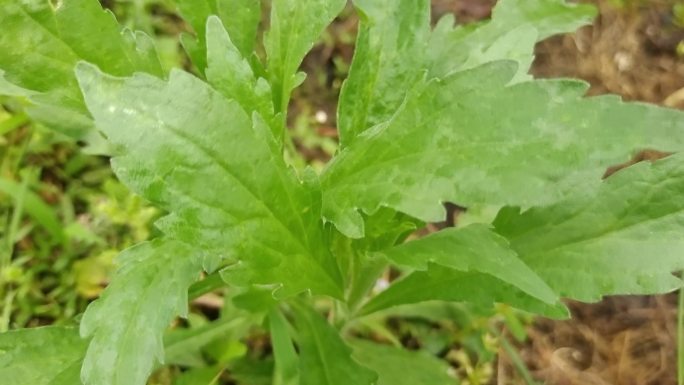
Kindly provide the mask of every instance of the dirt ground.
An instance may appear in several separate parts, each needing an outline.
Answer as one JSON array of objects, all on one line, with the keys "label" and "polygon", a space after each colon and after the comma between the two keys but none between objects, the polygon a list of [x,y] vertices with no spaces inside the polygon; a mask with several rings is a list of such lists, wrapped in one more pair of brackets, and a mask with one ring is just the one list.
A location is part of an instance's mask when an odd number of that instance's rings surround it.
[{"label": "dirt ground", "polygon": [[[612,297],[596,304],[569,303],[574,319],[562,322],[539,319],[528,330],[529,340],[518,347],[522,358],[535,380],[551,385],[675,385],[676,381],[677,295],[664,296],[632,296]],[[589,95],[609,93],[621,95],[625,100],[642,101],[684,109],[684,57],[677,54],[678,49],[684,53],[684,29],[675,15],[674,0],[594,0],[601,12],[593,26],[586,27],[573,34],[552,37],[538,44],[532,73],[538,77],[570,77],[583,79],[591,84]],[[305,109],[325,112],[328,119],[315,125],[319,134],[335,137],[335,101],[341,85],[339,72],[351,61],[356,23],[353,17],[343,17],[330,29],[327,43],[314,50],[305,60],[304,69],[319,75],[308,80],[299,90],[292,107],[300,112]],[[463,23],[489,18],[495,0],[433,0],[433,21],[446,13],[452,13]],[[493,384],[526,384],[502,350]],[[298,147],[311,159],[326,160],[330,155],[315,146],[307,146],[298,140]],[[638,153],[634,161],[651,160],[662,155],[657,153]],[[320,71],[322,62],[326,70]]]}]

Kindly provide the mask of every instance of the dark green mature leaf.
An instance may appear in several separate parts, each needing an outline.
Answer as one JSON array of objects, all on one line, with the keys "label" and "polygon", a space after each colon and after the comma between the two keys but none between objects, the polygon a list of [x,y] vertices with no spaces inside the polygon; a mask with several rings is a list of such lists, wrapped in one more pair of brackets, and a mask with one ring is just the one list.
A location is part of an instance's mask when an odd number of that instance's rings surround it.
[{"label": "dark green mature leaf", "polygon": [[491,20],[477,25],[459,26],[455,28],[453,16],[445,16],[431,33],[429,12],[430,4],[429,0],[386,0],[380,1],[358,0],[354,2],[362,14],[362,19],[349,78],[345,83],[341,94],[338,115],[340,136],[342,148],[348,145],[361,133],[372,126],[387,121],[400,106],[409,90],[428,73],[427,79],[442,78],[455,71],[460,71],[498,60],[515,60],[519,65],[517,75],[511,80],[515,82],[531,78],[526,74],[534,57],[534,46],[536,42],[555,33],[570,32],[592,20],[596,12],[592,5],[567,4],[561,0],[502,0],[498,2]]},{"label": "dark green mature leaf", "polygon": [[[80,60],[86,60],[98,65],[106,72],[120,76],[130,75],[136,71],[143,71],[159,76],[163,75],[153,42],[148,36],[121,29],[111,13],[102,10],[97,0],[62,0],[54,8],[49,0],[24,1],[14,0],[0,1],[0,23],[2,30],[0,37],[0,69],[9,83],[26,90],[35,105],[30,111],[32,117],[73,137],[81,138],[89,132],[92,122],[86,109],[73,72],[76,63]],[[6,90],[4,86],[2,91],[16,94],[18,89]]]},{"label": "dark green mature leaf", "polygon": [[252,121],[236,102],[228,100],[205,83],[191,75],[180,71],[173,71],[168,82],[144,75],[123,79],[106,76],[87,64],[78,67],[78,75],[88,106],[100,128],[120,151],[113,161],[113,169],[122,181],[132,189],[171,214],[158,222],[158,226],[168,235],[206,251],[214,265],[224,258],[239,260],[228,273],[232,282],[238,284],[275,284],[283,286],[279,294],[284,296],[310,289],[317,293],[341,296],[339,271],[324,242],[320,217],[320,196],[315,186],[304,185],[285,164],[278,147],[270,132],[258,118]]},{"label": "dark green mature leaf", "polygon": [[569,315],[566,308],[561,305],[551,306],[524,292],[516,287],[489,274],[472,271],[459,271],[431,263],[426,271],[416,271],[395,282],[387,289],[372,299],[361,309],[360,314],[365,315],[396,306],[434,300],[454,302],[466,302],[477,306],[490,307],[496,303],[504,303],[520,309],[555,318],[563,318]]},{"label": "dark green mature leaf", "polygon": [[378,373],[379,377],[376,385],[416,385],[420,384],[431,385],[454,385],[458,383],[457,378],[449,375],[450,368],[447,363],[422,352],[415,352],[390,346],[377,344],[368,341],[354,340],[351,344],[354,350],[353,357]]},{"label": "dark green mature leaf", "polygon": [[208,18],[212,15],[218,16],[225,26],[230,36],[231,44],[237,49],[241,56],[247,59],[252,57],[256,43],[257,31],[261,16],[261,0],[175,0],[181,14],[192,27],[196,35],[195,40],[188,36],[184,35],[182,41],[185,48],[198,70],[203,74],[207,65],[207,38],[206,31]]},{"label": "dark green mature leaf", "polygon": [[227,98],[237,101],[243,109],[248,113],[258,112],[262,118],[269,122],[275,136],[279,141],[282,137],[283,126],[274,120],[274,110],[270,86],[265,79],[256,77],[249,63],[233,43],[218,17],[213,16],[208,19],[206,27],[207,53],[207,65],[206,73],[207,81]]},{"label": "dark green mature leaf", "polygon": [[15,385],[80,385],[79,372],[88,341],[81,340],[76,329],[63,327],[42,327],[40,328],[16,330],[0,334],[0,379],[5,383]]},{"label": "dark green mature leaf", "polygon": [[681,229],[684,224],[684,158],[678,155],[654,164],[640,164],[622,171],[607,179],[598,191],[545,207],[533,208],[522,213],[517,209],[504,209],[495,221],[496,230],[510,240],[512,246],[519,254],[521,259],[544,279],[562,296],[583,301],[597,301],[602,295],[617,294],[650,294],[671,291],[681,286],[682,282],[670,273],[684,269],[684,240]]},{"label": "dark green mature leaf", "polygon": [[138,245],[121,253],[118,259],[119,269],[100,298],[88,306],[81,323],[81,336],[92,337],[81,372],[85,385],[144,385],[156,361],[163,362],[164,352],[162,339],[164,331],[175,316],[187,314],[187,291],[189,286],[200,277],[201,264],[196,252],[191,247],[179,242],[162,239]]},{"label": "dark green mature leaf", "polygon": [[475,224],[464,228],[452,228],[437,232],[423,238],[394,247],[382,253],[390,260],[399,265],[421,270],[427,270],[429,262],[464,272],[477,272],[489,275],[515,287],[533,297],[550,304],[557,303],[559,298],[544,281],[522,262],[511,248],[505,238],[499,236],[487,226]]},{"label": "dark green mature leaf", "polygon": [[264,42],[268,59],[268,66],[269,80],[273,88],[275,112],[286,112],[291,91],[301,83],[302,77],[297,71],[305,55],[313,46],[323,31],[342,10],[346,4],[346,0],[273,0],[271,6],[271,23],[270,28],[266,34]]},{"label": "dark green mature leaf", "polygon": [[341,91],[338,118],[341,146],[348,146],[364,129],[388,120],[405,99],[405,92],[397,92],[398,84],[408,89],[414,83],[422,78],[421,69],[424,65],[423,55],[430,30],[430,0],[356,0],[355,4],[362,16],[353,60],[350,70],[350,74]]},{"label": "dark green mature leaf", "polygon": [[368,385],[375,384],[377,375],[355,361],[351,356],[352,349],[344,343],[340,336],[339,332],[314,310],[303,304],[295,304],[294,309],[294,317],[300,356],[300,385]]},{"label": "dark green mature leaf", "polygon": [[439,221],[445,216],[441,202],[450,201],[465,206],[480,204],[503,205],[534,205],[557,201],[580,182],[587,185],[598,184],[605,167],[621,161],[635,148],[644,147],[677,150],[684,145],[684,116],[680,112],[646,105],[621,103],[616,97],[582,98],[587,86],[582,82],[563,80],[533,81],[506,86],[515,72],[515,65],[509,62],[495,62],[451,75],[443,80],[434,80],[412,91],[402,109],[389,121],[366,132],[337,156],[324,172],[321,183],[324,191],[323,215],[349,237],[363,237],[363,219],[357,208],[371,215],[384,205],[427,222]]}]

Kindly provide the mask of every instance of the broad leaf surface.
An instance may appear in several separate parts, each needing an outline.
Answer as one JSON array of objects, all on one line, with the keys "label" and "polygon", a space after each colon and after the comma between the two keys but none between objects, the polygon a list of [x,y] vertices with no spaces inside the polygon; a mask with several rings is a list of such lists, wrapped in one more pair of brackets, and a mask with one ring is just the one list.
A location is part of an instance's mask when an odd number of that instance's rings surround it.
[{"label": "broad leaf surface", "polygon": [[527,73],[534,57],[534,47],[536,42],[555,33],[570,32],[592,20],[596,13],[593,6],[584,4],[567,4],[561,0],[502,0],[497,3],[491,20],[475,25],[455,25],[454,18],[450,15],[443,17],[434,30],[430,31],[429,0],[386,0],[380,1],[358,0],[354,2],[362,15],[354,56],[349,76],[342,90],[338,113],[338,121],[342,148],[352,143],[360,133],[373,126],[389,119],[402,103],[408,90],[427,73],[427,79],[442,78],[453,72],[473,68],[479,65],[498,60],[515,60],[518,64],[518,70],[512,82],[522,81],[530,78]]},{"label": "broad leaf surface", "polygon": [[457,379],[448,374],[450,369],[446,362],[440,360],[423,352],[415,352],[400,348],[364,341],[356,340],[351,343],[353,350],[353,357],[379,374],[377,385],[415,385],[419,384],[432,385],[453,385],[458,383]]},{"label": "broad leaf surface", "polygon": [[73,71],[78,60],[85,60],[98,65],[105,72],[120,76],[129,75],[136,71],[143,71],[159,76],[163,75],[153,42],[148,36],[121,29],[111,13],[103,10],[97,0],[62,0],[54,8],[48,0],[25,1],[5,0],[0,3],[0,23],[2,30],[0,37],[0,68],[6,81],[30,94],[30,99],[35,105],[30,111],[32,117],[73,137],[83,138],[92,127],[92,122],[86,109]]},{"label": "broad leaf surface", "polygon": [[114,171],[127,186],[171,214],[157,223],[166,234],[205,250],[215,266],[222,259],[236,261],[229,273],[232,282],[239,285],[256,284],[283,285],[280,295],[289,295],[310,289],[317,293],[340,296],[339,275],[335,262],[324,245],[320,215],[320,195],[313,186],[303,184],[285,164],[275,140],[260,119],[251,120],[236,102],[229,100],[192,75],[174,70],[168,82],[144,75],[121,79],[104,75],[91,66],[79,66],[78,74],[88,105],[99,127],[119,150],[112,163]]},{"label": "broad leaf surface", "polygon": [[670,273],[684,269],[684,239],[681,234],[684,223],[684,160],[680,155],[652,164],[640,164],[622,171],[607,179],[597,192],[560,202],[552,206],[533,208],[524,212],[512,208],[504,209],[495,222],[496,230],[508,239],[523,261],[540,275],[555,290],[562,296],[583,301],[597,301],[602,295],[619,294],[649,294],[666,292],[681,287],[681,281]]},{"label": "broad leaf surface", "polygon": [[351,356],[352,350],[341,338],[340,333],[321,316],[307,305],[297,303],[294,307],[294,323],[297,333],[299,350],[300,374],[300,385],[370,385],[376,383],[377,375],[373,372],[356,362]]},{"label": "broad leaf surface", "polygon": [[381,253],[396,264],[420,270],[427,270],[429,262],[464,272],[478,272],[489,275],[518,288],[531,296],[553,305],[558,301],[558,297],[541,278],[521,261],[503,237],[499,236],[486,226],[482,225],[473,225],[463,228],[451,228],[434,233],[426,237],[397,246]]},{"label": "broad leaf surface", "polygon": [[347,0],[273,0],[271,5],[270,28],[266,34],[264,43],[268,59],[267,66],[270,82],[273,88],[276,112],[286,112],[290,93],[303,80],[297,71],[304,57],[318,39],[324,30],[342,10],[346,4]]},{"label": "broad leaf surface", "polygon": [[441,202],[450,201],[466,207],[479,204],[498,205],[530,205],[556,202],[579,183],[590,186],[598,183],[605,167],[620,162],[636,148],[656,148],[672,151],[682,148],[684,141],[684,116],[681,112],[640,104],[627,104],[612,96],[585,98],[586,85],[582,82],[563,80],[532,81],[506,86],[515,72],[515,65],[509,62],[497,62],[453,74],[443,80],[433,80],[413,90],[403,106],[391,120],[364,133],[331,162],[322,177],[324,216],[350,237],[363,237],[363,219],[358,209],[370,215],[383,206],[395,209],[427,222],[443,220],[444,212]]},{"label": "broad leaf surface", "polygon": [[360,314],[365,315],[396,306],[435,300],[454,302],[464,302],[478,306],[491,308],[495,303],[504,303],[519,309],[524,310],[554,318],[563,318],[568,316],[567,310],[561,305],[550,305],[524,292],[516,287],[489,274],[473,271],[461,271],[430,263],[427,270],[413,272],[393,283],[387,289],[371,299],[361,310]]},{"label": "broad leaf surface", "polygon": [[182,41],[185,48],[198,70],[203,73],[207,65],[207,43],[206,27],[208,18],[212,15],[218,16],[228,31],[232,44],[243,57],[249,60],[253,55],[257,38],[257,31],[261,17],[261,0],[174,0],[180,13],[193,29],[196,35],[194,41],[190,36],[184,35]]},{"label": "broad leaf surface", "polygon": [[271,123],[275,138],[282,139],[282,127],[274,120],[274,110],[270,86],[266,80],[255,75],[249,63],[234,44],[218,17],[213,16],[208,19],[206,27],[207,53],[207,68],[206,73],[207,81],[227,98],[237,101],[246,113],[258,112],[262,118]]},{"label": "broad leaf surface", "polygon": [[349,145],[357,135],[369,127],[389,119],[403,101],[405,93],[396,86],[408,87],[422,78],[421,69],[424,65],[423,55],[430,28],[430,2],[426,0],[358,0],[353,2],[361,14],[361,20],[349,76],[341,91],[338,115],[338,123],[342,147]]},{"label": "broad leaf surface", "polygon": [[161,239],[138,245],[121,253],[118,259],[119,269],[99,299],[88,306],[81,323],[81,336],[92,337],[82,368],[82,378],[85,385],[144,385],[152,370],[155,361],[164,362],[163,332],[175,317],[187,313],[187,291],[189,286],[200,277],[201,264],[192,248],[179,242]]},{"label": "broad leaf surface", "polygon": [[16,330],[0,334],[0,379],[5,383],[15,385],[75,385],[80,384],[79,371],[87,345],[87,341],[80,339],[77,329],[51,326],[29,329]]}]

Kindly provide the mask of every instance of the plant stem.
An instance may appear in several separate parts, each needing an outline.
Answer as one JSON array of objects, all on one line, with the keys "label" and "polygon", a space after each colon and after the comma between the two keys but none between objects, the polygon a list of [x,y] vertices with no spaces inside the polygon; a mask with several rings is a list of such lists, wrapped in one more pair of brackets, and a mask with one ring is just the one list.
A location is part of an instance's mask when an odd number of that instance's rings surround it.
[{"label": "plant stem", "polygon": [[215,272],[206,277],[202,280],[197,282],[190,286],[188,290],[188,299],[193,300],[205,294],[220,288],[226,286],[226,284],[222,279],[219,272]]}]

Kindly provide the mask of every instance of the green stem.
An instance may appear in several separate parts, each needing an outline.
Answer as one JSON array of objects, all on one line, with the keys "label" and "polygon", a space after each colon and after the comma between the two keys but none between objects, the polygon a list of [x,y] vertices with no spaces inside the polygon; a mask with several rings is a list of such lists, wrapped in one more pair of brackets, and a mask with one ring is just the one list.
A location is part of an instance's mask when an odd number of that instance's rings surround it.
[{"label": "green stem", "polygon": [[226,283],[222,279],[219,272],[216,272],[211,274],[202,280],[195,283],[189,288],[188,293],[188,299],[193,300],[205,294],[226,286]]}]

